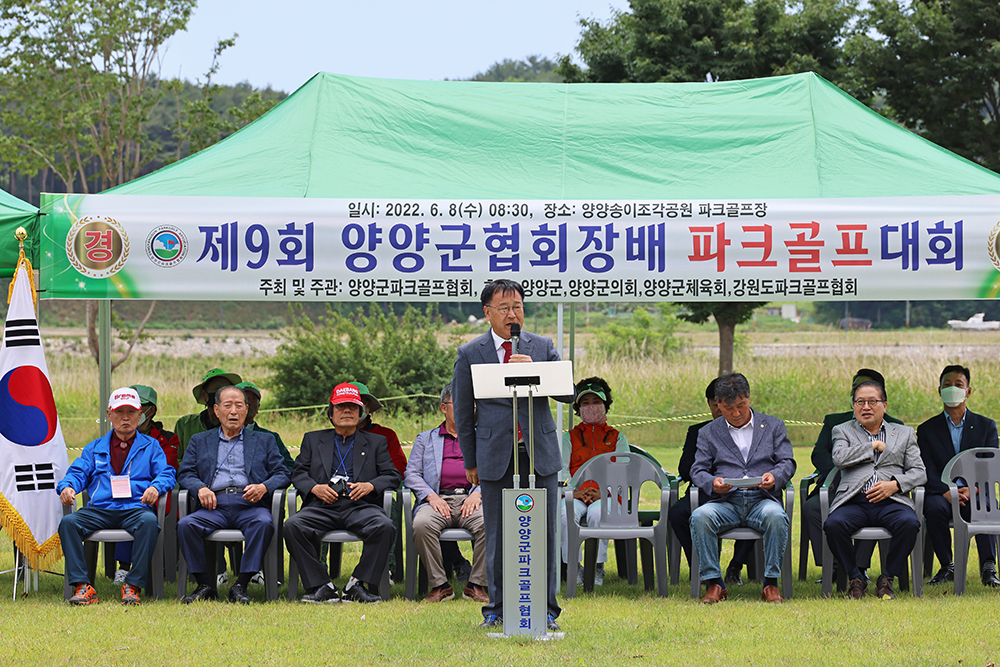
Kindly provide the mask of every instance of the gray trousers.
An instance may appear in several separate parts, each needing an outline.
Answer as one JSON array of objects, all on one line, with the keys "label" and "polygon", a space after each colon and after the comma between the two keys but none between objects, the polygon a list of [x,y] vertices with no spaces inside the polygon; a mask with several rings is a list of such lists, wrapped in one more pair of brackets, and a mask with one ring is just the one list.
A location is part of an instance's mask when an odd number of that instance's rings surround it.
[{"label": "gray trousers", "polygon": [[447,528],[464,528],[474,535],[472,569],[468,582],[486,588],[485,541],[485,532],[482,506],[468,517],[461,517],[462,505],[468,497],[468,494],[441,496],[451,510],[451,517],[447,519],[426,503],[418,507],[413,517],[413,529],[415,546],[428,572],[428,584],[432,588],[445,584],[449,579],[443,565],[440,537],[441,532]]}]

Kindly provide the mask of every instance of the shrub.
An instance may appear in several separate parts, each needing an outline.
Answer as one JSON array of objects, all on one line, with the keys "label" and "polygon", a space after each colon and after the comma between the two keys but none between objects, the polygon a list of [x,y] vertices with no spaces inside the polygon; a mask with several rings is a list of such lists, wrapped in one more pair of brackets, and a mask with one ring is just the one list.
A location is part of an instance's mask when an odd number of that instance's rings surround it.
[{"label": "shrub", "polygon": [[596,352],[610,359],[658,359],[680,349],[681,342],[673,336],[678,323],[674,304],[660,303],[656,313],[652,314],[643,307],[637,307],[629,320],[623,321],[623,318],[608,319],[605,326],[595,332],[593,345]]},{"label": "shrub", "polygon": [[[456,347],[438,345],[436,333],[441,329],[436,307],[430,303],[422,314],[410,306],[399,319],[372,303],[366,315],[360,306],[351,318],[331,309],[315,323],[298,310],[292,312],[292,325],[282,333],[283,341],[269,362],[278,407],[291,407],[326,404],[334,386],[341,382],[354,380],[363,381],[378,398],[419,394],[439,395],[442,387],[452,378]],[[386,409],[434,410],[440,401],[435,398],[406,398],[384,403]]]}]

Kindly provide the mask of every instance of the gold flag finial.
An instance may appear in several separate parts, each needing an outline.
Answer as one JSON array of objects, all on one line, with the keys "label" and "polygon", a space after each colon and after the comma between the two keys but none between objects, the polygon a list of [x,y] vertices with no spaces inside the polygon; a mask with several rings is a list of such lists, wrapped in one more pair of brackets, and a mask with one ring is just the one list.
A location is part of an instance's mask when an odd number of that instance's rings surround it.
[{"label": "gold flag finial", "polygon": [[23,247],[23,243],[27,236],[27,230],[23,227],[19,226],[15,232],[15,237]]}]

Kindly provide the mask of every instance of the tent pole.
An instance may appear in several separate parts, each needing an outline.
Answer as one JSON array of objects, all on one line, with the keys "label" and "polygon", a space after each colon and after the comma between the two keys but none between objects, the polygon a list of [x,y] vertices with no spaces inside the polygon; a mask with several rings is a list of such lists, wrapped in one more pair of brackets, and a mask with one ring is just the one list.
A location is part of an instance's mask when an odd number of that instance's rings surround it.
[{"label": "tent pole", "polygon": [[101,299],[98,305],[99,335],[99,398],[100,402],[98,407],[99,413],[100,433],[101,437],[109,432],[110,427],[105,407],[110,399],[111,389],[111,317],[112,301],[108,299]]},{"label": "tent pole", "polygon": [[[565,357],[564,332],[564,303],[557,303],[557,333],[558,349],[560,353],[560,357]],[[557,422],[556,420],[557,433],[561,437],[564,413],[564,405],[557,402]],[[537,331],[537,325],[535,330]]]}]

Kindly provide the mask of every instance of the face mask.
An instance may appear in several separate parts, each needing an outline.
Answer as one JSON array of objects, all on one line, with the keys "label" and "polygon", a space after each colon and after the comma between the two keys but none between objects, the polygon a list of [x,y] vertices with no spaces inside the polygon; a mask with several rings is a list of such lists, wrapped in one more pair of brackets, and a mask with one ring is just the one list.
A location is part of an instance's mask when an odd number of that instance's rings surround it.
[{"label": "face mask", "polygon": [[142,426],[146,423],[147,419],[147,416],[145,412],[141,412],[140,415],[139,422],[138,420],[137,428]]},{"label": "face mask", "polygon": [[606,411],[605,404],[601,403],[586,405],[580,407],[580,415],[583,422],[589,424],[602,424],[606,422]]},{"label": "face mask", "polygon": [[948,407],[957,407],[966,399],[966,389],[962,387],[952,386],[942,388],[940,393],[944,404]]}]

